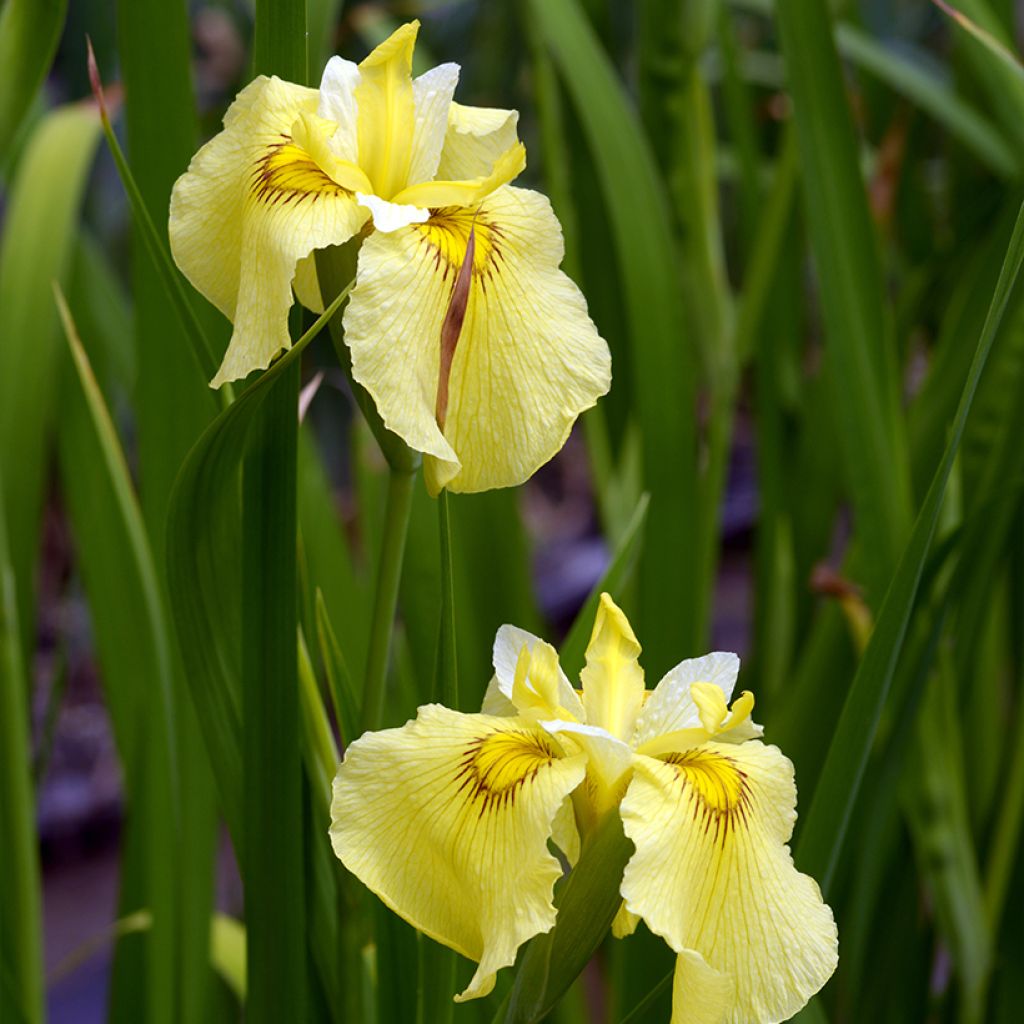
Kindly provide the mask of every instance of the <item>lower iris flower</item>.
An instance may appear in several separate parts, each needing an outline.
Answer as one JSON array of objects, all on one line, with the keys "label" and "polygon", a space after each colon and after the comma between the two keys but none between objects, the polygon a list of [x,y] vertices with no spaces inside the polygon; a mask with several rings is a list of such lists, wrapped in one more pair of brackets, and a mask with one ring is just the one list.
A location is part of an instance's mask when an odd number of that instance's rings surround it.
[{"label": "lower iris flower", "polygon": [[417,718],[400,728],[366,734],[350,746],[334,782],[331,835],[336,854],[384,903],[419,930],[479,964],[460,1001],[490,993],[498,970],[513,963],[520,944],[554,926],[553,888],[563,869],[549,847],[550,839],[573,864],[583,841],[611,814],[620,814],[625,834],[635,847],[620,884],[623,903],[612,929],[624,937],[642,920],[676,952],[672,1024],[776,1022],[790,1018],[828,980],[837,965],[837,930],[815,880],[795,870],[787,844],[796,819],[793,764],[775,747],[764,744],[752,718],[753,696],[745,691],[729,706],[740,663],[734,654],[717,653],[679,663],[653,690],[646,690],[638,643],[625,616],[607,595],[602,595],[578,691],[569,684],[553,647],[524,631],[504,625],[494,641],[494,676],[479,714],[463,714],[435,704],[420,707]]}]

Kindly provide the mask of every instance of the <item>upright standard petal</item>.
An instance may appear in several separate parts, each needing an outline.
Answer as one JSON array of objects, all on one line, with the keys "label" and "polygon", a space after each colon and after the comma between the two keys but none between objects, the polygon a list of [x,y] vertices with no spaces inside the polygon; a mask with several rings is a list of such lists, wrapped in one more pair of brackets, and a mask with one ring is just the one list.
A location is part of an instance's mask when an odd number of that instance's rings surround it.
[{"label": "upright standard petal", "polygon": [[725,652],[715,652],[702,657],[684,660],[669,671],[652,691],[637,722],[636,741],[638,745],[667,733],[701,726],[698,711],[689,691],[695,682],[710,683],[721,689],[726,701],[730,698],[738,676],[740,661],[736,654]]},{"label": "upright standard petal", "polygon": [[412,159],[416,122],[416,111],[411,74],[412,56],[419,27],[418,20],[401,26],[367,56],[359,65],[360,77],[354,93],[359,114],[357,127],[359,163],[372,181],[374,194],[388,200],[408,182]]},{"label": "upright standard petal", "polygon": [[557,742],[535,724],[522,719],[460,714],[438,705],[421,707],[417,719],[401,728],[367,734],[352,744],[334,782],[331,835],[335,852],[345,865],[392,909],[419,930],[478,962],[477,972],[459,1000],[486,995],[493,988],[496,970],[513,963],[519,945],[554,926],[553,886],[562,871],[546,845],[565,799],[585,777],[585,758],[564,756]]},{"label": "upright standard petal", "polygon": [[412,81],[415,124],[407,186],[431,180],[436,176],[446,136],[452,99],[459,78],[460,66],[454,63],[445,63],[431,69]]},{"label": "upright standard petal", "polygon": [[[293,132],[323,131],[316,119],[318,92],[272,78],[260,77],[244,89],[224,117],[224,130],[198,151],[185,174],[175,183],[170,204],[169,235],[174,259],[193,285],[234,322],[234,331],[214,386],[268,366],[273,357],[290,344],[287,322],[297,262],[318,247],[343,243],[360,229],[368,214],[355,201],[349,187],[359,179],[359,170],[332,154],[330,167],[322,167],[311,153],[293,141]],[[331,176],[345,177],[345,185]]]},{"label": "upright standard petal", "polygon": [[339,56],[334,56],[329,59],[322,76],[319,91],[318,113],[320,117],[334,122],[338,126],[329,141],[330,146],[341,159],[358,163],[358,110],[356,100],[356,89],[359,83],[360,73],[358,65]]},{"label": "upright standard petal", "polygon": [[632,742],[637,719],[645,698],[644,675],[638,660],[641,648],[625,615],[607,594],[603,592],[586,654],[586,665],[581,674],[584,707],[588,724],[599,727],[626,743]]},{"label": "upright standard petal", "polygon": [[567,716],[581,722],[584,718],[583,709],[578,696],[558,663],[557,654],[549,644],[525,630],[506,624],[499,628],[494,642],[492,658],[497,689],[515,706],[517,674],[524,649],[532,656],[534,652],[546,649],[549,653],[546,659],[540,659],[536,666],[539,670],[543,664],[550,667],[549,678],[538,690],[537,680],[531,680],[530,688],[532,692],[526,706],[519,706],[519,711],[524,713],[530,708],[535,708],[542,693],[546,695],[546,704],[550,711],[548,717]]},{"label": "upright standard petal", "polygon": [[[765,1024],[790,1018],[829,979],[837,964],[837,934],[832,914],[813,879],[796,871],[787,846],[795,819],[796,794],[791,763],[775,748],[752,740],[741,744],[712,742],[659,760],[637,755],[632,780],[621,807],[625,833],[637,847],[623,874],[622,892],[629,910],[637,914],[678,953],[697,952],[710,968],[729,979],[728,1010],[720,1019],[728,1024]],[[676,988],[678,998],[685,1000],[686,969]],[[688,1021],[684,1006],[673,1020]]]},{"label": "upright standard petal", "polygon": [[[560,229],[544,196],[506,185],[472,208],[446,208],[434,211],[429,221],[388,234],[374,232],[361,248],[357,283],[345,313],[345,329],[355,378],[370,392],[387,426],[426,456],[424,470],[429,490],[477,491],[521,484],[560,449],[579,413],[592,405],[610,386],[610,355],[587,314],[585,300],[571,280],[558,269],[563,253]],[[436,420],[442,328],[472,230],[476,242],[466,313],[450,369],[447,413],[443,433]]]},{"label": "upright standard petal", "polygon": [[517,141],[518,111],[467,106],[452,102],[449,107],[447,130],[436,176],[443,179],[462,180],[488,175],[499,157],[510,150]]}]

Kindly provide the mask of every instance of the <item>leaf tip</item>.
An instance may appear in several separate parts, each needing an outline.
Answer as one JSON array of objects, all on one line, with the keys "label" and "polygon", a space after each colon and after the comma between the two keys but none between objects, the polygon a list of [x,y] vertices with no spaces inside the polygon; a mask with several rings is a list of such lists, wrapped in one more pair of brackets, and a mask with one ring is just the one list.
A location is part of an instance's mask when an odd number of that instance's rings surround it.
[{"label": "leaf tip", "polygon": [[105,97],[91,38],[87,33],[86,37],[88,73],[92,92],[100,110],[101,117],[105,123],[109,123],[109,117]]}]

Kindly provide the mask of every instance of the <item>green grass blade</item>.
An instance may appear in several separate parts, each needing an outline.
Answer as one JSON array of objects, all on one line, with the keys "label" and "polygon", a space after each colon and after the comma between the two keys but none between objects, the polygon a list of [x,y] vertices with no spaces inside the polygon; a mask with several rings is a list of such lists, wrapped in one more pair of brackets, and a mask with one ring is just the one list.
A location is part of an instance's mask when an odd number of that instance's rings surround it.
[{"label": "green grass blade", "polygon": [[835,31],[836,44],[840,54],[890,87],[895,92],[910,100],[939,124],[985,165],[1002,178],[1019,177],[1023,161],[1007,143],[1002,134],[982,113],[960,96],[931,69],[928,55],[902,47],[897,51],[891,50],[851,24],[840,24]]},{"label": "green grass blade", "polygon": [[317,589],[315,610],[317,633],[322,662],[325,669],[343,746],[351,742],[358,736],[359,712],[358,698],[346,662],[332,626],[323,592]]},{"label": "green grass blade", "polygon": [[564,80],[588,140],[591,158],[599,176],[618,254],[633,359],[634,405],[642,426],[644,487],[651,495],[644,559],[640,571],[641,599],[637,627],[647,639],[645,649],[647,670],[655,677],[683,653],[697,653],[698,594],[691,581],[700,578],[699,553],[692,541],[697,529],[694,393],[696,360],[687,340],[668,205],[651,152],[614,70],[576,0],[533,0],[529,8]]},{"label": "green grass blade", "polygon": [[640,110],[667,184],[679,242],[679,269],[693,343],[699,351],[711,401],[706,434],[707,466],[700,487],[699,534],[694,542],[701,562],[700,576],[689,583],[696,596],[693,621],[685,624],[697,649],[704,650],[719,549],[720,508],[731,446],[738,369],[732,324],[731,297],[726,275],[718,201],[715,130],[709,89],[697,64],[710,39],[714,13],[713,3],[654,0],[639,6],[638,59]]},{"label": "green grass blade", "polygon": [[[8,555],[8,544],[3,504],[0,500],[0,833],[4,838],[0,848],[0,975],[0,1017],[28,1024],[43,1024],[43,1003],[41,893],[32,776],[30,721],[26,698],[30,694],[19,632],[13,570]],[[0,476],[0,499],[4,484]]]},{"label": "green grass blade", "polygon": [[947,482],[958,451],[977,385],[1024,260],[1024,208],[1021,209],[953,424],[951,436],[884,599],[868,646],[852,683],[796,848],[796,859],[801,868],[818,879],[824,890],[828,890],[844,838],[917,594],[919,584],[938,519]]},{"label": "green grass blade", "polygon": [[[166,549],[168,588],[186,673],[220,796],[220,805],[231,833],[246,885],[250,885],[243,806],[243,746],[241,674],[241,615],[239,531],[240,507],[239,471],[254,423],[267,394],[284,373],[296,367],[303,351],[348,296],[347,287],[302,337],[211,424],[194,447],[181,470],[171,498]],[[317,887],[326,874],[321,870],[311,876],[314,892],[310,894],[310,936],[330,935],[336,896]],[[309,851],[312,863],[322,868],[326,828]],[[297,970],[306,971],[306,933],[298,937]],[[331,991],[334,962],[321,969],[324,988]],[[305,878],[303,866],[297,866],[297,878]],[[257,994],[250,977],[251,1003]],[[303,794],[295,795],[300,808]],[[265,833],[254,840],[267,841]]]},{"label": "green grass blade", "polygon": [[321,591],[323,601],[340,648],[350,666],[364,665],[369,623],[369,585],[349,543],[341,519],[338,500],[332,489],[313,433],[305,426],[300,430],[298,471],[299,489],[298,502],[300,529],[308,570],[310,593],[306,598],[317,605],[316,591]]},{"label": "green grass blade", "polygon": [[[1024,831],[1024,743],[1012,742],[1007,753],[1006,763],[1002,778],[1002,788],[991,843],[985,865],[984,894],[987,917],[994,935],[998,935],[999,926],[1009,907],[1007,897],[1015,868],[1019,868],[1022,831]],[[1024,666],[1018,666],[1016,699],[1017,705],[1015,722],[1011,727],[1010,736],[1021,737],[1024,723]]]},{"label": "green grass blade", "polygon": [[[169,301],[188,341],[193,358],[204,380],[210,380],[215,374],[220,361],[217,351],[196,314],[179,272],[173,262],[166,239],[166,233],[157,229],[147,203],[137,183],[112,126],[91,44],[88,50],[89,70],[94,94],[100,106],[102,125],[105,137],[130,205],[137,236],[143,242]],[[220,389],[222,403],[230,399],[232,392],[229,384]]]},{"label": "green grass blade", "polygon": [[[254,409],[244,449],[242,480],[242,682],[243,840],[245,863],[248,998],[247,1018],[255,1024],[271,1024],[288,1018],[305,1019],[310,1005],[306,974],[306,893],[299,693],[296,650],[298,623],[297,562],[297,469],[299,362],[293,362],[283,370]],[[274,74],[304,85],[307,79],[306,0],[256,0],[253,54],[254,74]]]},{"label": "green grass blade", "polygon": [[716,21],[716,37],[723,64],[722,97],[724,119],[738,166],[738,217],[741,254],[745,257],[758,222],[761,193],[759,148],[756,133],[756,117],[751,92],[741,73],[741,52],[731,13],[723,3],[718,9]]},{"label": "green grass blade", "polygon": [[331,789],[332,781],[340,759],[320,692],[310,655],[303,633],[300,628],[298,635],[298,676],[302,722],[304,763],[313,789],[319,796],[322,806],[326,806],[326,798]]},{"label": "green grass blade", "polygon": [[[118,6],[119,60],[125,89],[124,108],[131,173],[150,219],[134,223],[132,277],[138,362],[137,407],[142,487],[141,500],[157,554],[162,555],[162,530],[168,499],[177,468],[216,410],[216,401],[190,355],[175,318],[174,303],[165,290],[159,270],[146,251],[146,223],[160,224],[160,245],[165,248],[169,198],[176,177],[185,170],[198,141],[190,74],[189,28],[185,6],[156,0],[140,0]],[[208,931],[209,912],[203,922],[204,933]]]},{"label": "green grass blade", "polygon": [[342,0],[307,0],[308,46],[307,57],[309,72],[312,81],[318,82],[322,71],[330,56],[335,53],[335,33],[343,5]]},{"label": "green grass blade", "polygon": [[[450,505],[455,581],[455,603],[459,618],[458,669],[461,707],[474,710],[479,709],[490,676],[493,638],[501,624],[511,623],[535,632],[540,631],[540,620],[532,590],[529,549],[515,490],[505,490],[462,495]],[[502,538],[499,546],[494,543],[495,537]],[[487,572],[481,572],[481,566],[487,566]]]},{"label": "green grass blade", "polygon": [[[134,223],[132,243],[132,285],[137,373],[134,400],[138,441],[140,500],[157,566],[162,570],[168,499],[178,469],[199,434],[216,413],[217,401],[193,358],[156,264],[147,251],[144,224]],[[161,225],[160,242],[165,247],[169,197],[176,177],[185,169],[197,145],[197,125],[192,94],[188,13],[184,5],[152,0],[117,5],[120,68],[125,89],[124,116],[132,175],[153,222]],[[174,667],[175,734],[183,791],[189,795],[181,814],[180,906],[181,1018],[198,1021],[206,1012],[211,976],[208,951],[217,833],[214,785],[180,663],[176,657]]]},{"label": "green grass blade", "polygon": [[114,724],[131,813],[129,817],[122,863],[122,914],[148,909],[153,915],[153,928],[131,939],[115,963],[113,1020],[175,1021],[179,991],[177,941],[180,877],[177,872],[180,804],[173,727],[171,651],[157,573],[119,440],[65,301],[58,290],[57,300],[75,370],[63,403],[59,434],[62,480],[94,628],[108,707]]},{"label": "green grass blade", "polygon": [[0,12],[0,154],[6,154],[20,124],[45,77],[58,44],[66,13],[67,0],[7,0]]},{"label": "green grass blade", "polygon": [[305,1015],[305,941],[299,690],[296,676],[295,639],[298,627],[296,486],[299,364],[295,363],[280,376],[257,409],[246,443],[243,472],[242,533],[242,605],[243,819],[246,866],[246,914],[250,1019],[259,1022],[279,1021],[292,1012],[301,1020]]},{"label": "green grass blade", "polygon": [[130,394],[134,386],[136,361],[130,299],[110,259],[91,232],[82,230],[79,237],[67,292],[68,305],[76,311],[76,322],[82,336],[96,340],[91,363],[108,405],[119,396]]},{"label": "green grass blade", "polygon": [[[937,68],[933,57],[902,39],[898,49],[877,41],[870,34],[853,24],[843,23],[835,26],[835,44],[840,55],[917,106],[998,176],[1008,178],[1019,176],[1022,168],[1022,159],[1005,138],[1006,132],[992,122],[966,98],[954,91]],[[768,14],[776,7],[773,0],[731,0],[738,9]]]},{"label": "green grass blade", "polygon": [[960,731],[961,708],[949,652],[939,659],[917,722],[911,758],[914,764],[913,776],[905,781],[904,796],[922,874],[931,890],[939,931],[949,945],[959,982],[960,1021],[981,1022],[985,989],[992,966],[992,947],[967,809],[964,753]]},{"label": "green grass blade", "polygon": [[890,324],[884,301],[877,243],[860,173],[859,152],[825,0],[814,0],[799,7],[781,3],[776,9],[796,127],[802,171],[801,183],[812,247],[818,271],[826,335],[826,357],[847,476],[847,489],[854,506],[857,533],[867,554],[865,574],[872,601],[877,601],[887,584],[909,530],[910,482],[902,428],[898,413],[899,378],[890,344]]},{"label": "green grass blade", "polygon": [[1018,153],[1024,140],[1024,125],[1021,120],[1024,110],[1024,71],[1016,54],[1011,50],[1012,42],[1000,16],[986,0],[956,0],[955,4],[948,4],[941,0],[932,0],[963,30],[966,55],[973,66],[975,75],[985,91],[996,115],[1002,123],[1004,133],[1013,139],[1015,149]]},{"label": "green grass blade", "polygon": [[56,109],[40,122],[29,141],[9,196],[0,251],[0,416],[0,461],[11,559],[14,572],[23,650],[31,649],[28,639],[34,636],[35,602],[34,570],[46,466],[47,443],[54,409],[57,360],[61,355],[51,282],[66,280],[75,237],[82,195],[99,136],[99,121],[94,110],[78,105]]},{"label": "green grass blade", "polygon": [[389,472],[382,534],[378,559],[370,628],[369,644],[361,698],[361,724],[363,732],[378,729],[383,725],[385,710],[393,625],[397,604],[407,532],[416,474],[393,468]]}]

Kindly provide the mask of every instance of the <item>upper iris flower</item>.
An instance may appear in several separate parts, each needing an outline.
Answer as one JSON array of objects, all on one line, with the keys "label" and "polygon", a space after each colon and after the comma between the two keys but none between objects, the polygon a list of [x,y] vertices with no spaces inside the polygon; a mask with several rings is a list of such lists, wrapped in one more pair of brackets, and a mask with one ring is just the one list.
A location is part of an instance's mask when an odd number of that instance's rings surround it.
[{"label": "upper iris flower", "polygon": [[825,983],[837,965],[837,931],[815,881],[795,869],[787,846],[796,816],[793,766],[778,749],[760,742],[761,729],[750,720],[754,697],[745,692],[728,708],[739,665],[736,655],[719,653],[680,663],[651,691],[645,690],[639,645],[623,613],[603,594],[581,677],[582,691],[572,689],[551,646],[522,630],[504,625],[494,641],[494,675],[480,714],[463,714],[428,704],[404,727],[367,734],[351,745],[334,781],[331,833],[334,849],[344,864],[397,913],[428,935],[479,963],[460,1001],[489,993],[497,970],[514,962],[518,946],[556,923],[551,891],[562,869],[548,847],[549,837],[574,862],[582,839],[609,813],[618,813],[635,850],[624,871],[616,935],[628,934],[641,918],[676,951],[672,1024],[750,1024],[788,1019]]},{"label": "upper iris flower", "polygon": [[[198,152],[172,193],[169,232],[174,258],[193,284],[234,322],[234,332],[213,386],[265,367],[289,343],[288,316],[294,293],[307,308],[323,311],[313,252],[361,236],[357,281],[343,318],[354,378],[370,392],[387,427],[424,455],[428,488],[473,491],[521,483],[562,446],[576,417],[609,389],[611,360],[576,286],[558,269],[564,249],[559,225],[543,195],[508,185],[526,166],[514,111],[468,107],[452,102],[459,66],[446,63],[412,79],[412,55],[419,23],[402,26],[358,65],[333,56],[317,90],[262,76],[241,91],[224,118],[224,130]],[[442,359],[442,327],[454,303],[465,317],[450,342]],[[459,276],[469,287],[455,294]]]}]

